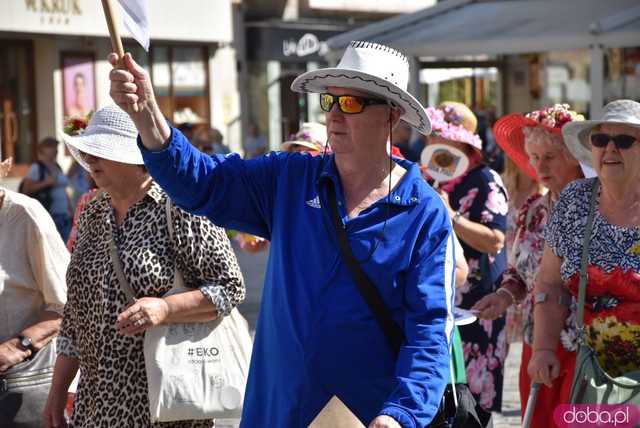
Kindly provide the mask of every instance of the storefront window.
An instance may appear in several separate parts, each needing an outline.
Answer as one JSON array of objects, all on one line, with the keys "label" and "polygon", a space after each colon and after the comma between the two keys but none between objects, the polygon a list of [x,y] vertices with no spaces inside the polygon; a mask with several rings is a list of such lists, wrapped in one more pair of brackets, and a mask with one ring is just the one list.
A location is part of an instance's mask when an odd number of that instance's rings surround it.
[{"label": "storefront window", "polygon": [[[205,124],[209,122],[208,70],[207,66],[208,62],[207,49],[203,47],[163,46],[152,46],[148,63],[143,64],[150,71],[157,100],[164,115],[175,124],[188,122],[192,124]],[[141,52],[140,57],[146,57]]]},{"label": "storefront window", "polygon": [[569,103],[572,109],[588,117],[589,107],[591,96],[591,91],[589,79],[589,68],[590,55],[588,50],[584,49],[565,51],[553,51],[541,54],[541,64],[543,64],[542,83],[544,90],[541,105],[547,105],[558,103]]},{"label": "storefront window", "polygon": [[640,48],[614,48],[605,50],[605,82],[604,95],[605,103],[618,99],[625,99],[640,100]]},{"label": "storefront window", "polygon": [[[12,41],[0,41],[0,152],[2,160],[12,156],[16,164],[29,164],[34,160],[35,132],[33,68],[33,60],[31,44]],[[19,165],[13,172],[17,172],[21,169]]]}]

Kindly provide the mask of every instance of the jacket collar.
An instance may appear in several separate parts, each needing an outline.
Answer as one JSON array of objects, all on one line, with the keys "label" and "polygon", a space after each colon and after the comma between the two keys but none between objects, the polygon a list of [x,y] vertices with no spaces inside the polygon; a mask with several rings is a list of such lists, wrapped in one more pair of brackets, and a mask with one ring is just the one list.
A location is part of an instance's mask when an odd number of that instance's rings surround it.
[{"label": "jacket collar", "polygon": [[[405,168],[407,171],[397,186],[391,191],[390,198],[385,198],[385,203],[388,199],[392,205],[407,206],[416,205],[426,197],[428,185],[421,174],[418,165],[407,160],[394,157],[393,161]],[[320,176],[318,182],[319,186],[324,185],[325,180],[332,180],[335,186],[340,186],[339,174],[335,162],[335,154],[330,155],[326,155],[322,160]]]}]

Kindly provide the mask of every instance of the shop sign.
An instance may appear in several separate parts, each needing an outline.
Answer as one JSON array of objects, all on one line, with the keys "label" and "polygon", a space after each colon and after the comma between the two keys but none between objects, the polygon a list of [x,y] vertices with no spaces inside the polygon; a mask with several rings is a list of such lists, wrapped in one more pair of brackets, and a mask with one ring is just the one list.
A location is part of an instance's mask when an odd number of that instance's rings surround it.
[{"label": "shop sign", "polygon": [[278,26],[266,26],[256,25],[247,27],[247,46],[250,60],[274,60],[286,62],[295,62],[324,61],[324,55],[328,52],[327,39],[349,29],[349,28],[339,28],[335,30],[317,29],[286,28]]},{"label": "shop sign", "polygon": [[286,39],[282,41],[283,55],[286,57],[295,56],[300,57],[304,57],[315,54],[322,56],[327,52],[328,48],[325,42],[321,42],[315,34],[311,33],[306,33],[296,41],[294,38]]},{"label": "shop sign", "polygon": [[82,15],[82,10],[80,6],[81,0],[24,0],[25,6],[28,12],[40,14],[40,24],[63,24],[68,25],[70,21],[70,16],[78,16]]}]

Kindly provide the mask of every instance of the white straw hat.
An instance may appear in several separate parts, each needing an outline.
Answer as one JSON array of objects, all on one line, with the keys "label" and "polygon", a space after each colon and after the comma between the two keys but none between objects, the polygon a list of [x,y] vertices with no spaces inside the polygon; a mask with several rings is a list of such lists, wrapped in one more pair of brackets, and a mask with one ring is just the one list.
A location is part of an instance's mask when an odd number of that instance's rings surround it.
[{"label": "white straw hat", "polygon": [[324,68],[303,73],[294,80],[291,86],[292,91],[303,93],[321,93],[326,92],[328,87],[337,87],[358,89],[390,101],[402,108],[404,112],[401,118],[419,132],[425,135],[429,134],[431,130],[431,125],[422,105],[407,90],[409,79],[409,62],[403,54],[389,47],[371,42],[357,41],[351,41],[337,67],[333,68]]},{"label": "white straw hat", "polygon": [[617,124],[630,126],[640,128],[640,103],[630,100],[617,100],[607,104],[604,108],[602,119],[598,120],[576,121],[567,123],[562,129],[562,133],[564,138],[565,143],[572,154],[581,164],[592,165],[591,146],[589,139],[589,134],[592,128],[602,124]]},{"label": "white straw hat", "polygon": [[127,113],[115,105],[111,105],[98,110],[92,117],[85,130],[79,136],[72,136],[62,133],[62,138],[73,156],[84,169],[89,170],[88,164],[80,157],[80,152],[87,153],[96,157],[127,164],[138,165],[145,164],[137,144],[138,131]]}]

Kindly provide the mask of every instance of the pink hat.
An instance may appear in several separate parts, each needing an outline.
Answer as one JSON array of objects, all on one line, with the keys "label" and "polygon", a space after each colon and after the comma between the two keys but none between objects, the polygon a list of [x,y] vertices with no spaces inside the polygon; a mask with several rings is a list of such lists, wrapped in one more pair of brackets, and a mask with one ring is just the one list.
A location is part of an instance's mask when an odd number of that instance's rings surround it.
[{"label": "pink hat", "polygon": [[469,131],[462,125],[450,120],[452,114],[454,114],[451,107],[448,106],[443,108],[426,107],[425,111],[432,125],[432,133],[444,139],[467,144],[478,150],[482,150],[482,141],[477,135]]}]

